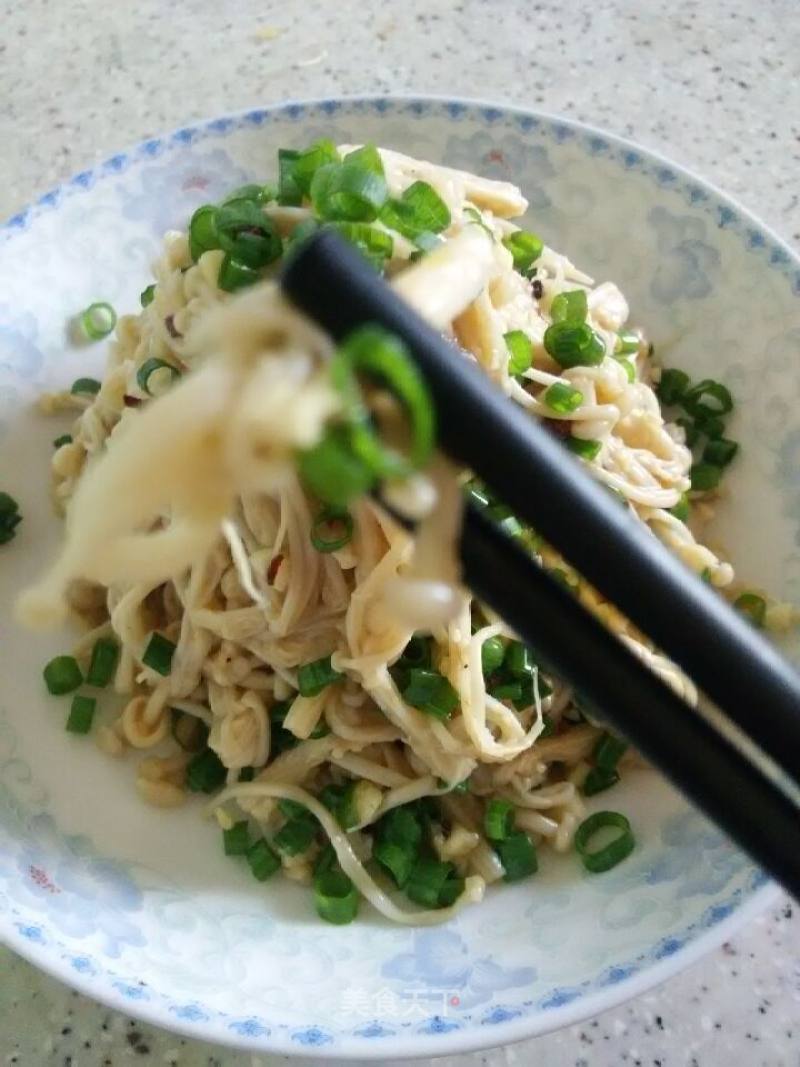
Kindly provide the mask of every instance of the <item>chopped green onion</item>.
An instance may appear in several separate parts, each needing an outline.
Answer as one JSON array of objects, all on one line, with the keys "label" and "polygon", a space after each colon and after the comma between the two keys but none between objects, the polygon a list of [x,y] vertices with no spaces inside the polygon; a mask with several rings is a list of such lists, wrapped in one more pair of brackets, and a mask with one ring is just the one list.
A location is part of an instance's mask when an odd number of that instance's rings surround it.
[{"label": "chopped green onion", "polygon": [[730,392],[723,384],[706,378],[694,386],[683,395],[681,399],[682,406],[688,413],[696,418],[714,417],[728,414],[733,408],[733,400]]},{"label": "chopped green onion", "polygon": [[464,215],[471,219],[475,224],[480,226],[494,242],[495,238],[494,235],[490,227],[486,224],[480,211],[473,207],[467,206],[463,209]]},{"label": "chopped green onion", "polygon": [[418,859],[413,867],[405,887],[406,892],[409,898],[416,903],[429,908],[436,908],[442,906],[441,898],[447,882],[455,875],[455,869],[453,863],[441,862],[424,857]]},{"label": "chopped green onion", "polygon": [[529,369],[532,363],[533,353],[532,343],[523,330],[512,330],[504,334],[504,340],[509,353],[508,368],[508,373],[514,376],[519,376]]},{"label": "chopped green onion", "polygon": [[417,858],[415,849],[389,840],[380,840],[374,845],[372,854],[375,860],[391,874],[398,887],[402,889],[407,883]]},{"label": "chopped green onion", "polygon": [[5,492],[0,492],[0,544],[5,544],[11,541],[15,535],[16,528],[23,518],[19,513],[19,506],[16,500],[9,494]]},{"label": "chopped green onion", "polygon": [[416,181],[403,192],[400,198],[388,200],[381,211],[380,219],[389,228],[397,231],[410,240],[415,240],[423,234],[438,234],[450,225],[451,215],[448,207],[433,187],[424,181]]},{"label": "chopped green onion", "polygon": [[711,577],[711,570],[707,567],[701,571],[700,576],[701,580],[707,584],[712,584]]},{"label": "chopped green onion", "polygon": [[320,167],[314,174],[310,188],[310,195],[316,214],[323,219],[368,222],[374,221],[388,196],[388,186],[383,176],[356,164],[348,163],[332,163]]},{"label": "chopped green onion", "polygon": [[739,447],[738,443],[722,437],[709,441],[703,453],[703,462],[722,467],[729,465],[737,454]]},{"label": "chopped green onion", "polygon": [[62,695],[74,691],[83,683],[83,675],[75,658],[67,655],[62,655],[54,658],[43,668],[43,674],[46,686],[51,695]]},{"label": "chopped green onion", "polygon": [[[609,811],[600,811],[589,816],[578,828],[575,835],[575,847],[581,858],[585,868],[592,873],[601,873],[613,868],[630,855],[635,846],[635,839],[628,819],[619,812]],[[605,829],[614,829],[620,831],[611,842],[595,850],[590,850],[589,846],[596,833]]]},{"label": "chopped green onion", "polygon": [[696,424],[691,420],[685,417],[681,417],[676,420],[677,425],[681,426],[684,431],[684,437],[686,446],[691,448],[698,442],[700,435],[700,431]]},{"label": "chopped green onion", "polygon": [[91,728],[96,708],[96,699],[76,694],[73,698],[66,726],[68,732],[79,734],[88,734]]},{"label": "chopped green onion", "polygon": [[113,331],[117,321],[116,312],[108,302],[96,302],[89,305],[79,316],[79,321],[82,329],[87,338],[93,341],[105,338]]},{"label": "chopped green onion", "polygon": [[367,143],[361,147],[347,154],[344,159],[344,163],[356,165],[384,177],[384,169],[382,160],[378,148],[372,143]]},{"label": "chopped green onion", "polygon": [[489,840],[497,842],[506,840],[512,832],[514,828],[515,813],[513,804],[503,799],[494,798],[489,801],[484,814],[484,828],[486,835]]},{"label": "chopped green onion", "polygon": [[451,905],[460,897],[464,890],[465,883],[465,879],[458,875],[455,869],[450,872],[441,889],[439,895],[438,903],[440,907],[446,907]]},{"label": "chopped green onion", "polygon": [[70,392],[74,395],[96,395],[99,391],[101,387],[101,383],[95,379],[87,377],[83,377],[75,380],[70,387]]},{"label": "chopped green onion", "polygon": [[86,678],[86,682],[90,687],[102,688],[109,684],[115,670],[119,654],[119,646],[115,641],[109,638],[99,638],[95,644],[92,651],[91,659]]},{"label": "chopped green onion", "polygon": [[247,820],[243,820],[234,824],[234,826],[223,831],[223,837],[224,855],[231,856],[246,855],[250,847],[250,842],[249,829]]},{"label": "chopped green onion", "polygon": [[149,306],[152,302],[155,296],[156,284],[150,284],[140,293],[140,301],[142,308]]},{"label": "chopped green onion", "polygon": [[483,642],[481,650],[481,658],[482,670],[485,678],[500,667],[503,661],[505,653],[505,648],[503,640],[498,636],[492,636]]},{"label": "chopped green onion", "polygon": [[619,782],[620,776],[616,770],[608,770],[601,767],[594,767],[588,773],[581,787],[582,792],[586,796],[592,796],[609,788]]},{"label": "chopped green onion", "polygon": [[220,248],[231,255],[233,259],[253,269],[262,268],[282,255],[282,242],[271,219],[264,213],[263,208],[252,200],[231,201],[218,209],[215,221],[215,226]]},{"label": "chopped green onion", "polygon": [[537,666],[531,649],[521,641],[513,640],[507,644],[504,660],[504,667],[514,678],[523,678],[532,675]]},{"label": "chopped green onion", "polygon": [[359,820],[355,802],[355,790],[357,782],[353,780],[344,785],[330,785],[325,787],[320,795],[320,799],[332,812],[343,829],[350,830],[358,824]]},{"label": "chopped green onion", "polygon": [[313,870],[314,878],[332,869],[337,868],[338,862],[336,852],[331,843],[329,841],[322,849],[315,860]]},{"label": "chopped green onion", "polygon": [[565,439],[567,448],[584,460],[591,462],[597,457],[602,447],[602,442],[597,440],[580,438],[573,435]]},{"label": "chopped green onion", "polygon": [[311,541],[314,548],[321,553],[329,553],[337,551],[346,545],[352,539],[354,524],[352,516],[346,511],[328,506],[326,506],[316,515],[311,528]]},{"label": "chopped green onion", "polygon": [[299,151],[287,149],[278,149],[279,180],[278,203],[282,205],[295,206],[302,204],[302,191],[295,175],[296,164],[301,155]]},{"label": "chopped green onion", "polygon": [[[335,386],[344,398],[350,423],[350,442],[357,456],[368,465],[375,476],[386,478],[401,477],[425,465],[434,448],[436,427],[434,410],[426,384],[404,345],[392,335],[379,327],[364,326],[351,333],[340,346],[330,364],[331,374]],[[384,384],[401,404],[410,422],[410,443],[408,457],[384,446],[373,431],[357,380],[359,372]]]},{"label": "chopped green onion", "polygon": [[518,881],[535,873],[538,869],[538,860],[535,846],[529,837],[522,831],[513,831],[503,840],[496,843],[495,848],[504,870],[504,880],[508,882]]},{"label": "chopped green onion", "polygon": [[656,394],[663,405],[671,406],[680,403],[685,396],[690,385],[690,379],[688,374],[681,370],[675,368],[662,370],[661,378],[656,388]]},{"label": "chopped green onion", "polygon": [[638,334],[630,331],[623,331],[618,334],[615,343],[614,351],[615,355],[624,355],[638,353],[641,344],[641,340]]},{"label": "chopped green onion", "polygon": [[335,426],[329,428],[323,437],[316,445],[300,454],[299,469],[304,482],[319,499],[333,506],[344,508],[354,499],[365,494],[375,481],[375,473],[363,458],[354,452],[351,428],[346,426]]},{"label": "chopped green onion", "polygon": [[758,628],[763,628],[765,622],[767,606],[765,598],[759,595],[749,592],[745,592],[738,596],[734,602],[734,607],[739,611],[746,615],[753,624]]},{"label": "chopped green onion", "polygon": [[70,434],[64,434],[53,440],[53,447],[56,449],[60,448],[67,444],[72,443],[73,439]]},{"label": "chopped green onion", "polygon": [[299,667],[297,675],[300,694],[305,697],[312,697],[318,695],[329,685],[342,679],[344,675],[333,668],[331,662],[331,655],[305,664]]},{"label": "chopped green onion", "polygon": [[354,920],[358,912],[360,896],[352,881],[342,871],[333,869],[323,872],[314,879],[314,892],[316,909],[319,916],[326,921],[338,925],[347,924]]},{"label": "chopped green onion", "polygon": [[629,747],[628,742],[609,733],[605,732],[598,740],[593,751],[594,764],[599,768],[609,771],[615,770],[620,759]]},{"label": "chopped green onion", "polygon": [[394,240],[392,235],[368,223],[360,222],[335,222],[330,225],[345,239],[359,250],[378,270],[382,269],[385,260],[393,255],[394,247]]},{"label": "chopped green onion", "polygon": [[192,216],[189,226],[189,238],[190,254],[193,261],[197,262],[204,252],[220,248],[219,236],[216,229],[217,207],[212,204],[206,204],[199,207]]},{"label": "chopped green onion", "polygon": [[248,849],[246,855],[247,862],[254,877],[261,882],[265,881],[277,871],[281,866],[280,858],[272,849],[263,837],[251,845]]},{"label": "chopped green onion", "polygon": [[556,726],[553,718],[549,715],[543,715],[542,719],[543,727],[539,737],[541,739],[555,735],[556,730]]},{"label": "chopped green onion", "polygon": [[162,395],[180,375],[180,371],[173,365],[157,357],[150,357],[137,369],[137,383],[144,392],[151,396]]},{"label": "chopped green onion", "polygon": [[669,509],[671,514],[683,522],[687,522],[690,515],[690,505],[688,497],[686,493],[684,493],[677,504],[673,508]]},{"label": "chopped green onion", "polygon": [[691,485],[692,491],[710,491],[716,489],[721,479],[722,473],[722,468],[715,464],[705,462],[701,462],[693,465],[690,472]]},{"label": "chopped green onion", "polygon": [[399,661],[408,669],[417,668],[428,668],[431,664],[431,639],[422,635],[414,634],[403,650]]},{"label": "chopped green onion", "polygon": [[317,833],[317,825],[313,818],[307,813],[300,817],[288,820],[275,835],[273,842],[276,848],[287,855],[292,856],[305,853],[311,845]]},{"label": "chopped green onion", "polygon": [[491,685],[488,690],[489,694],[494,698],[500,701],[508,701],[514,703],[521,702],[523,695],[523,688],[521,680],[515,680],[501,679],[500,681]]},{"label": "chopped green onion", "polygon": [[323,138],[301,153],[294,162],[293,175],[296,184],[304,194],[309,195],[313,176],[323,165],[340,163],[340,157],[336,147],[330,139]]},{"label": "chopped green onion", "polygon": [[722,417],[711,415],[698,415],[694,421],[694,425],[697,431],[704,434],[712,439],[721,438],[725,430],[725,423]]},{"label": "chopped green onion", "polygon": [[142,663],[163,676],[168,676],[171,670],[172,660],[175,651],[176,645],[162,634],[157,631],[153,632],[142,656]]},{"label": "chopped green onion", "polygon": [[522,230],[518,230],[503,239],[502,244],[512,253],[514,269],[523,274],[527,273],[541,254],[544,248],[544,243],[536,234]]},{"label": "chopped green onion", "polygon": [[577,289],[558,294],[552,301],[550,311],[552,322],[568,321],[574,323],[584,323],[588,313],[588,305],[586,289]]},{"label": "chopped green onion", "polygon": [[223,199],[222,204],[225,205],[231,202],[243,200],[249,200],[254,201],[259,204],[265,204],[275,199],[277,194],[275,188],[267,184],[263,185],[250,183],[236,188]]},{"label": "chopped green onion", "polygon": [[550,385],[543,394],[542,399],[545,405],[559,414],[568,414],[578,409],[583,402],[584,397],[581,391],[565,382],[559,381]]},{"label": "chopped green onion", "polygon": [[391,809],[380,821],[378,825],[378,835],[381,840],[390,841],[403,847],[414,850],[419,847],[422,837],[422,828],[415,809],[410,804]]},{"label": "chopped green onion", "polygon": [[618,363],[624,368],[628,381],[632,383],[636,381],[636,370],[632,362],[626,359],[618,359]]},{"label": "chopped green onion", "polygon": [[429,669],[410,669],[408,683],[402,691],[403,699],[414,708],[441,720],[448,719],[459,703],[459,695],[447,678],[437,671]]},{"label": "chopped green onion", "polygon": [[261,276],[257,270],[238,259],[228,252],[224,257],[219,269],[218,284],[221,289],[227,292],[233,292],[253,284],[260,280]]},{"label": "chopped green onion", "polygon": [[309,812],[305,805],[301,803],[288,798],[281,798],[278,803],[278,809],[283,814],[286,819],[294,819],[302,817],[309,817]]},{"label": "chopped green onion", "polygon": [[551,324],[544,333],[544,346],[546,350],[557,363],[564,368],[576,366],[590,366],[600,364],[605,356],[605,346],[599,335],[586,323],[578,324],[566,321]]},{"label": "chopped green onion", "polygon": [[287,253],[292,252],[309,237],[314,233],[320,229],[320,223],[315,218],[307,218],[295,226],[287,240],[286,247]]},{"label": "chopped green onion", "polygon": [[194,792],[212,793],[226,782],[227,770],[213,749],[207,748],[201,753],[193,757],[187,765],[186,782],[188,790]]}]

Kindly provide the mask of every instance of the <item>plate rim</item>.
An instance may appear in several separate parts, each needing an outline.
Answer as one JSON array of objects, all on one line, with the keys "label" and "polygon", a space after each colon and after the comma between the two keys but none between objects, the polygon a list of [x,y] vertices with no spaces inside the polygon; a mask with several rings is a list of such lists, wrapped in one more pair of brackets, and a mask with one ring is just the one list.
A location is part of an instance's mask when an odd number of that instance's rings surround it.
[{"label": "plate rim", "polygon": [[[715,200],[767,238],[783,255],[779,260],[768,258],[766,266],[795,272],[790,284],[794,294],[800,296],[800,254],[783,238],[747,208],[708,179],[650,147],[582,121],[541,110],[473,97],[406,92],[345,94],[278,101],[197,120],[186,126],[144,139],[66,179],[0,222],[2,244],[22,232],[44,211],[58,209],[67,190],[75,194],[145,158],[146,145],[164,144],[166,151],[187,146],[197,131],[212,139],[250,116],[290,116],[314,109],[360,105],[390,108],[397,105],[459,106],[490,123],[489,115],[530,119],[555,129],[560,127],[631,151],[656,163],[711,194]],[[313,1051],[320,1059],[385,1059],[388,1039],[392,1041],[392,1055],[413,1058],[463,1053],[521,1041],[574,1024],[615,1007],[650,990],[703,957],[779,899],[781,890],[769,881],[750,891],[744,900],[734,902],[730,913],[711,923],[672,954],[605,988],[590,990],[569,1003],[483,1026],[474,1024],[443,1033],[400,1033],[384,1040],[337,1034],[334,1047],[318,1046]],[[0,917],[0,941],[39,969],[100,1003],[172,1032],[233,1048],[298,1056],[310,1050],[275,1030],[259,1038],[222,1030],[215,1020],[193,1021],[167,1016],[159,1003],[131,1001],[102,978],[72,972],[56,953],[25,938],[14,926],[9,913]]]}]

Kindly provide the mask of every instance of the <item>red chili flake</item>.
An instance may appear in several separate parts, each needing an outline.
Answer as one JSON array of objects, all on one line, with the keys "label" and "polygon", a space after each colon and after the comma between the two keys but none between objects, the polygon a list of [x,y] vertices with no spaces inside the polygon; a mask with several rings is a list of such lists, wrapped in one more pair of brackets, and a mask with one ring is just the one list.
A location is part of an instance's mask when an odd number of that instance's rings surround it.
[{"label": "red chili flake", "polygon": [[126,407],[137,407],[141,405],[142,399],[125,393],[124,398],[124,403]]},{"label": "red chili flake", "polygon": [[486,158],[487,162],[492,162],[504,165],[506,161],[503,152],[498,149],[494,149],[487,154]]},{"label": "red chili flake", "polygon": [[174,316],[171,314],[165,317],[165,326],[171,337],[175,339],[180,339],[183,335],[175,328],[174,321]]},{"label": "red chili flake", "polygon": [[267,581],[271,584],[274,580],[283,561],[284,557],[280,555],[275,556],[270,563],[267,573]]},{"label": "red chili flake", "polygon": [[55,894],[60,893],[58,887],[53,884],[44,870],[32,864],[29,868],[29,873],[32,881],[41,888],[51,893]]}]

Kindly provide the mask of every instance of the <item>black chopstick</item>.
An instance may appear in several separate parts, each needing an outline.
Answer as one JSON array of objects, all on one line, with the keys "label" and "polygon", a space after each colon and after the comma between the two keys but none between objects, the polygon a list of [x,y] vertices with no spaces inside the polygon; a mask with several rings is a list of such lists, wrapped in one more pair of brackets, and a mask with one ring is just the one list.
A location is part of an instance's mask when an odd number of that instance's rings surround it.
[{"label": "black chopstick", "polygon": [[[525,590],[519,575],[506,577],[517,590],[500,589],[501,560],[483,561],[491,570],[469,567],[467,578],[481,597],[494,604],[515,594],[524,603],[509,622],[559,669],[587,691],[591,680],[605,715],[769,870],[795,890],[800,886],[800,858],[790,883],[782,852],[800,852],[790,839],[776,842],[769,819],[787,833],[787,804],[797,817],[796,787],[800,773],[800,679],[777,652],[680,563],[596,482],[562,446],[490,383],[468,360],[456,357],[451,344],[416,315],[347,244],[324,230],[301,247],[283,269],[282,286],[292,301],[337,340],[365,322],[378,323],[405,340],[427,382],[439,416],[439,444],[447,453],[482,477],[502,500],[560,551],[579,571],[692,677],[702,690],[757,746],[761,753],[746,758],[726,734],[706,721],[701,757],[686,760],[687,747],[698,744],[700,714],[678,701],[684,712],[668,723],[674,745],[670,745],[647,705],[656,691],[666,690],[625,649],[615,648],[616,686],[597,680],[603,673],[599,655],[587,657],[602,627],[587,631],[583,662],[573,663],[572,644],[545,649],[542,645],[557,623],[547,616],[544,627],[524,615]],[[639,694],[639,716],[618,715],[611,695],[625,686],[627,698]],[[750,817],[732,809],[745,794],[759,807],[752,809],[762,836],[741,824]],[[467,564],[476,519],[469,518],[461,547]],[[723,778],[712,786],[708,782],[711,765]],[[563,596],[550,605],[564,618]],[[496,545],[498,557],[519,560],[519,553],[503,554]],[[732,799],[727,813],[718,789]],[[681,770],[689,762],[692,776]],[[502,612],[513,612],[510,601]]]}]

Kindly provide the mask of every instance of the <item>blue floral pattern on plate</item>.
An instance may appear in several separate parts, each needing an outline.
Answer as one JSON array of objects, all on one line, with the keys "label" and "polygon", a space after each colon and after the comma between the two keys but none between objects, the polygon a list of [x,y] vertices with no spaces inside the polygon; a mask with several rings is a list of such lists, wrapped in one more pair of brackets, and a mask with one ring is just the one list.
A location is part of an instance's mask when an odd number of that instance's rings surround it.
[{"label": "blue floral pattern on plate", "polygon": [[[94,996],[177,1030],[255,1049],[358,1056],[441,1054],[512,1040],[573,1021],[642,991],[703,951],[766,901],[765,878],[661,782],[626,779],[614,805],[635,812],[639,846],[631,859],[602,879],[584,874],[571,858],[547,858],[534,884],[492,891],[486,903],[439,930],[391,928],[368,914],[347,930],[319,926],[294,885],[260,887],[220,855],[218,838],[193,810],[167,817],[142,810],[130,795],[128,771],[99,761],[88,745],[68,744],[40,690],[39,665],[59,648],[10,631],[2,635],[6,667],[0,697],[16,713],[0,715],[0,932],[17,950]],[[736,429],[748,445],[733,481],[760,504],[758,529],[734,505],[725,532],[741,570],[768,587],[800,593],[800,521],[798,381],[800,264],[778,239],[704,183],[642,149],[580,125],[522,111],[453,100],[367,98],[296,103],[218,119],[147,141],[49,192],[0,228],[3,305],[0,309],[0,430],[6,437],[5,455],[30,455],[34,468],[3,470],[3,480],[23,498],[27,532],[8,551],[20,564],[0,569],[0,598],[8,604],[23,573],[42,561],[38,534],[45,535],[45,469],[51,436],[23,408],[37,387],[97,368],[100,351],[67,346],[63,326],[76,309],[101,295],[122,310],[135,309],[161,230],[184,223],[197,205],[244,181],[272,177],[275,147],[305,143],[324,133],[344,141],[369,139],[521,184],[531,201],[530,224],[583,268],[618,281],[656,346],[669,344],[671,361],[727,380],[741,401]],[[99,244],[93,237],[99,224],[115,237]]]}]

